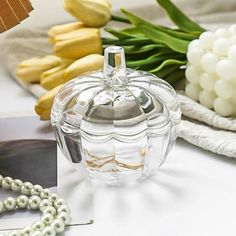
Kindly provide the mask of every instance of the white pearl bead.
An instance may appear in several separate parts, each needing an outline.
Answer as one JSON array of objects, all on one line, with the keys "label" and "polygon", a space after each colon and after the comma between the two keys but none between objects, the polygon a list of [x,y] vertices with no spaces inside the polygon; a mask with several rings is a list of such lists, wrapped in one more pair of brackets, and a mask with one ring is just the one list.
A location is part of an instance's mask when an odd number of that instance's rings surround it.
[{"label": "white pearl bead", "polygon": [[29,200],[27,196],[23,195],[19,196],[18,196],[16,200],[16,205],[17,203],[18,208],[22,208],[22,209],[27,207],[28,205]]},{"label": "white pearl bead", "polygon": [[49,197],[52,193],[49,189],[44,189],[40,194],[41,199],[48,199]]},{"label": "white pearl bead", "polygon": [[59,219],[60,219],[65,223],[63,224],[68,225],[70,221],[70,217],[69,214],[68,214],[64,212],[60,213],[59,213],[56,218]]},{"label": "white pearl bead", "polygon": [[16,205],[16,200],[14,198],[10,197],[6,198],[8,199],[5,199],[3,203],[4,207],[7,211],[11,211],[15,209]]},{"label": "white pearl bead", "polygon": [[4,176],[0,175],[0,186],[2,186],[2,183],[3,177]]},{"label": "white pearl bead", "polygon": [[42,231],[44,229],[45,225],[43,222],[39,221],[38,221],[34,223],[31,227],[33,231]]},{"label": "white pearl bead", "polygon": [[201,48],[194,48],[190,50],[188,50],[187,54],[187,58],[189,63],[194,65],[197,66],[200,64],[201,57],[203,56],[204,52]]},{"label": "white pearl bead", "polygon": [[228,39],[224,38],[220,38],[216,40],[213,45],[213,50],[212,48],[213,53],[219,56],[225,56],[229,53],[228,52],[230,45],[230,41]]},{"label": "white pearl bead", "polygon": [[66,212],[68,214],[72,213],[71,212],[70,208],[66,205],[62,205],[64,206],[61,206],[57,209],[57,213]]},{"label": "white pearl bead", "polygon": [[55,230],[50,226],[47,226],[42,232],[42,236],[55,236],[56,234]]},{"label": "white pearl bead", "polygon": [[53,193],[53,194],[49,196],[49,200],[52,202],[54,202],[58,200],[59,198],[59,196],[55,193]]},{"label": "white pearl bead", "polygon": [[33,184],[32,184],[29,182],[25,182],[21,188],[21,193],[25,195],[30,195],[32,188],[33,188]]},{"label": "white pearl bead", "polygon": [[209,52],[205,54],[204,54],[201,59],[201,63],[202,67],[206,72],[210,73],[214,73],[216,70],[216,66],[218,61],[218,57],[214,54]]},{"label": "white pearl bead", "polygon": [[27,227],[21,230],[21,236],[30,236],[31,235],[33,231],[32,231],[31,227]]},{"label": "white pearl bead", "polygon": [[39,207],[40,211],[44,211],[47,207],[52,206],[52,204],[48,199],[44,199],[40,201],[42,202],[39,204]]},{"label": "white pearl bead", "polygon": [[210,109],[214,108],[213,107],[214,99],[215,101],[216,97],[215,93],[211,91],[212,92],[205,91],[201,91],[199,95],[199,102],[204,106]]},{"label": "white pearl bead", "polygon": [[23,182],[21,180],[17,179],[13,180],[13,183],[11,185],[11,190],[15,192],[19,192],[20,191],[23,184]]},{"label": "white pearl bead", "polygon": [[29,198],[29,204],[28,204],[30,209],[35,210],[39,208],[39,204],[41,203],[41,198],[37,196],[33,196]]},{"label": "white pearl bead", "polygon": [[12,185],[13,179],[10,177],[4,177],[2,180],[2,188],[5,189],[10,189],[11,187],[11,183]]},{"label": "white pearl bead", "polygon": [[41,192],[43,191],[43,187],[40,185],[34,185],[34,186],[31,191],[31,195],[36,195],[40,196]]},{"label": "white pearl bead", "polygon": [[53,203],[54,207],[57,208],[61,206],[66,204],[64,199],[61,198],[59,199]]},{"label": "white pearl bead", "polygon": [[44,213],[41,219],[42,222],[46,225],[47,225],[51,224],[54,219],[53,215],[52,215],[48,213],[45,214]]},{"label": "white pearl bead", "polygon": [[229,48],[228,55],[228,59],[235,63],[236,63],[236,44],[234,45]]},{"label": "white pearl bead", "polygon": [[36,231],[32,233],[31,236],[42,236],[42,233],[40,231]]},{"label": "white pearl bead", "polygon": [[216,98],[216,100],[214,102],[214,108],[217,114],[221,115],[222,116],[230,116],[233,112],[234,111],[232,103],[228,100],[227,100],[220,98]]},{"label": "white pearl bead", "polygon": [[4,205],[2,201],[0,201],[0,214],[4,212]]},{"label": "white pearl bead", "polygon": [[216,80],[214,77],[207,73],[203,73],[200,77],[199,79],[200,83],[200,85],[203,89],[207,91],[211,91],[214,90],[214,87]]},{"label": "white pearl bead", "polygon": [[186,79],[190,82],[196,84],[200,83],[199,82],[199,78],[202,72],[202,70],[198,67],[191,65],[189,66],[188,66],[185,72]]},{"label": "white pearl bead", "polygon": [[43,214],[49,213],[50,214],[54,216],[55,216],[57,212],[55,208],[51,206],[46,207],[43,211]]},{"label": "white pearl bead", "polygon": [[51,225],[54,229],[56,233],[60,233],[64,231],[65,227],[65,225],[63,221],[61,220],[63,219],[55,219],[52,223]]},{"label": "white pearl bead", "polygon": [[230,80],[236,77],[236,64],[231,61],[226,59],[224,59],[220,60],[217,64],[216,69],[217,75],[221,78],[226,80]]},{"label": "white pearl bead", "polygon": [[205,31],[207,32],[202,33],[199,38],[200,44],[203,49],[211,49],[214,42],[216,38],[216,35],[213,33],[209,31]]},{"label": "white pearl bead", "polygon": [[200,86],[196,84],[193,84],[189,83],[185,88],[185,92],[188,97],[195,101],[198,101],[199,97],[199,95],[201,91],[202,90]]},{"label": "white pearl bead", "polygon": [[20,236],[20,232],[15,230],[13,231],[12,231],[7,235],[10,236]]}]

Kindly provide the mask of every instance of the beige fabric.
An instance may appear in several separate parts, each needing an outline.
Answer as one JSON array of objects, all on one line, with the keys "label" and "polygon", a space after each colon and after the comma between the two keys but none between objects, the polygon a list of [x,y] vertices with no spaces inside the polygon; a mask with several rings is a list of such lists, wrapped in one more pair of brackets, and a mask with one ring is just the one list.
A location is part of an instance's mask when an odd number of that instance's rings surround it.
[{"label": "beige fabric", "polygon": [[[181,103],[181,108],[184,115],[181,123],[178,129],[178,136],[183,138],[189,142],[210,151],[230,157],[236,157],[236,119],[223,118],[217,115],[212,111],[191,100],[180,93],[179,96]],[[46,29],[38,29],[36,30],[26,30],[14,33],[10,35],[3,41],[1,46],[4,59],[7,68],[14,78],[16,78],[15,73],[16,64],[23,60],[35,56],[42,56],[51,53],[51,48],[48,42]],[[230,0],[225,1],[219,0],[179,0],[175,3],[188,15],[202,24],[205,28],[212,29],[234,23],[236,23],[236,0]],[[166,17],[162,9],[158,8],[157,4],[149,5],[142,8],[129,9],[148,19],[159,24],[169,25],[171,24],[170,20]],[[24,88],[28,90],[37,97],[41,96],[45,92],[39,85],[30,85],[22,84]],[[115,23],[110,24],[120,27],[122,25]]]}]

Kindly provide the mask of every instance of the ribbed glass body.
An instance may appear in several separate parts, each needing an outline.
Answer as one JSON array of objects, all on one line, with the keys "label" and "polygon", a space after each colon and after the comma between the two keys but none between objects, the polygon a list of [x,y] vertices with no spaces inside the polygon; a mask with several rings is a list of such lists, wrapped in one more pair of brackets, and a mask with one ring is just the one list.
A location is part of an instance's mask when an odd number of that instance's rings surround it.
[{"label": "ribbed glass body", "polygon": [[105,52],[105,57],[104,70],[83,75],[78,78],[67,83],[59,92],[55,99],[52,111],[51,118],[53,129],[60,147],[69,161],[75,164],[82,164],[92,177],[100,179],[105,182],[117,184],[132,180],[145,177],[149,175],[163,163],[176,138],[176,127],[180,121],[181,113],[178,99],[172,87],[162,80],[148,73],[141,71],[136,71],[125,68],[125,59],[123,49],[119,47],[108,47]]}]

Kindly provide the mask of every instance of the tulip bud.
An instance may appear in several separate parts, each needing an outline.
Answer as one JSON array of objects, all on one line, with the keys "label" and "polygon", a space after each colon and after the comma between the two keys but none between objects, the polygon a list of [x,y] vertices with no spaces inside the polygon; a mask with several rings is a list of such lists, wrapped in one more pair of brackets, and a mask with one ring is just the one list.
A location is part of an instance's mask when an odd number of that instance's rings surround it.
[{"label": "tulip bud", "polygon": [[77,59],[81,58],[90,54],[101,54],[102,52],[102,43],[99,30],[94,28],[83,28],[85,29],[81,29],[64,34],[59,35],[55,37],[54,51],[56,55],[66,58]]},{"label": "tulip bud", "polygon": [[60,85],[51,90],[41,97],[38,100],[35,106],[35,112],[39,115],[41,120],[49,120],[50,118],[51,108],[53,104],[54,99],[59,90],[63,85]]},{"label": "tulip bud", "polygon": [[103,68],[104,59],[102,55],[95,54],[91,54],[76,61],[69,66],[65,71],[64,76],[65,82],[78,76],[82,74],[87,72],[92,71],[98,70]]},{"label": "tulip bud", "polygon": [[80,22],[72,22],[74,23],[69,23],[55,26],[51,27],[48,32],[49,37],[49,41],[52,43],[55,43],[55,41],[54,37],[58,35],[67,33],[83,28],[87,27],[84,23]]},{"label": "tulip bud", "polygon": [[43,72],[52,68],[56,66],[61,64],[61,58],[58,57],[53,55],[49,55],[42,58],[33,58],[23,61],[19,64],[18,64],[16,72],[18,78],[23,81],[26,82],[30,83],[39,82],[40,80],[40,76]]},{"label": "tulip bud", "polygon": [[87,25],[93,27],[101,27],[105,25],[110,20],[111,16],[111,4],[109,0],[92,0],[94,1],[88,0],[65,0],[64,3],[64,8],[72,15],[83,22]]},{"label": "tulip bud", "polygon": [[42,87],[48,90],[50,90],[59,85],[64,83],[64,75],[65,71],[68,66],[69,65],[74,62],[74,60],[66,59],[64,59],[62,65],[55,67],[42,73],[41,76],[40,83]]}]

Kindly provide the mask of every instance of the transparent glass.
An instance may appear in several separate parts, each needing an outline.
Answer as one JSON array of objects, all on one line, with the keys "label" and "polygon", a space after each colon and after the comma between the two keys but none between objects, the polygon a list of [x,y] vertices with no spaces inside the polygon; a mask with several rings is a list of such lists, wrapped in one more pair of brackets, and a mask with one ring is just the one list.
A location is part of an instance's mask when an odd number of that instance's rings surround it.
[{"label": "transparent glass", "polygon": [[120,47],[108,47],[105,51],[104,71],[93,72],[89,74],[85,74],[67,83],[59,92],[54,101],[51,116],[51,121],[56,138],[61,149],[68,160],[75,165],[82,164],[91,177],[104,181],[111,184],[118,184],[146,177],[153,173],[165,160],[176,138],[176,127],[180,121],[181,115],[179,103],[178,99],[174,90],[168,83],[147,72],[126,69],[124,49]]}]

